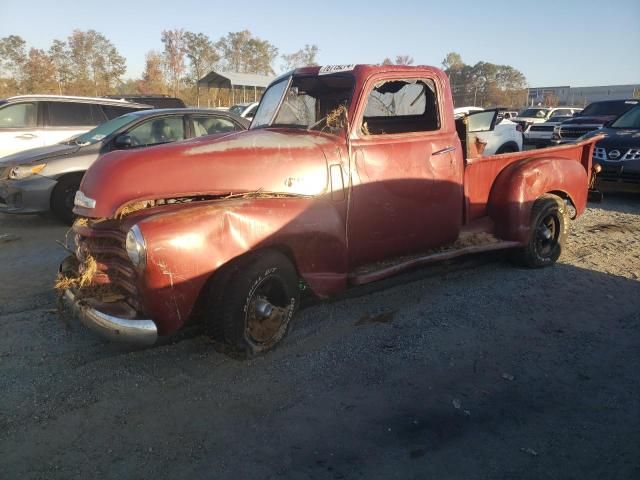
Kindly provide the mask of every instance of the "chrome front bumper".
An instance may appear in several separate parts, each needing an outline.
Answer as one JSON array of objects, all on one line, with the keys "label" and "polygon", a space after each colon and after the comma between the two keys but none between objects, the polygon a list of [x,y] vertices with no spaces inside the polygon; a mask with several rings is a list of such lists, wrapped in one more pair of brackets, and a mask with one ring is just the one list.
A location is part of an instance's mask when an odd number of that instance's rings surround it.
[{"label": "chrome front bumper", "polygon": [[113,316],[99,311],[76,298],[76,296],[71,290],[66,289],[63,296],[65,302],[80,319],[83,324],[100,335],[112,341],[121,342],[143,346],[149,346],[154,344],[158,338],[158,334],[156,325],[151,319],[130,319]]}]

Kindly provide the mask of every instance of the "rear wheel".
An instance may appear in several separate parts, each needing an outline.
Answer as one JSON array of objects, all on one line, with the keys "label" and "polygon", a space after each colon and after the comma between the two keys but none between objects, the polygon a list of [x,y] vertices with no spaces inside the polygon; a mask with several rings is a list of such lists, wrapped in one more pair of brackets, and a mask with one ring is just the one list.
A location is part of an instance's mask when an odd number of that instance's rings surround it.
[{"label": "rear wheel", "polygon": [[68,224],[72,224],[75,218],[73,211],[75,195],[79,188],[84,173],[66,175],[59,179],[53,190],[51,197],[51,209],[59,219]]},{"label": "rear wheel", "polygon": [[207,313],[207,331],[215,340],[223,342],[228,348],[227,353],[244,358],[251,357],[272,349],[285,335],[299,302],[298,276],[293,264],[284,254],[274,250],[265,250],[249,254],[235,261],[221,272],[218,281],[214,280],[211,285],[216,291],[210,291]]},{"label": "rear wheel", "polygon": [[532,208],[529,240],[526,246],[513,252],[513,260],[519,264],[531,268],[539,268],[553,265],[560,256],[566,242],[568,224],[564,202],[558,197],[554,195],[542,195],[534,204]]}]

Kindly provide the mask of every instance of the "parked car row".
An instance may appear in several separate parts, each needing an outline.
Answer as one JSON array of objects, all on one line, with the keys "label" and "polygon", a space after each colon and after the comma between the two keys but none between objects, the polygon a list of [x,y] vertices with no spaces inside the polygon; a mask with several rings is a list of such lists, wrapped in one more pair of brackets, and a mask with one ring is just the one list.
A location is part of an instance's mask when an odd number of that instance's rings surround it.
[{"label": "parked car row", "polygon": [[140,110],[117,117],[69,140],[56,144],[23,151],[0,159],[0,213],[39,213],[51,210],[61,219],[69,224],[73,221],[74,198],[85,172],[98,158],[112,151],[145,147],[213,134],[226,134],[246,129],[250,125],[247,120],[229,113],[213,110],[181,108],[177,109],[164,109]]},{"label": "parked car row", "polygon": [[153,108],[149,105],[114,99],[83,97],[39,95],[22,95],[0,100],[0,157],[31,148],[54,144],[85,132],[106,121],[130,112]]}]

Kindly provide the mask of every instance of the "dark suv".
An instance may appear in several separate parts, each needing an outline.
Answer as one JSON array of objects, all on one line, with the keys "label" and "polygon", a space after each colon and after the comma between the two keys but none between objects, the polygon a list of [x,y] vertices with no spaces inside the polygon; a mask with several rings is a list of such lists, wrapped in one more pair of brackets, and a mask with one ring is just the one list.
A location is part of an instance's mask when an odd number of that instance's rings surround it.
[{"label": "dark suv", "polygon": [[604,134],[604,138],[596,144],[593,156],[593,161],[601,164],[602,170],[597,177],[598,187],[619,190],[627,190],[640,191],[640,105],[637,105],[600,130],[589,133],[586,137]]},{"label": "dark suv", "polygon": [[606,124],[629,110],[640,103],[639,99],[630,99],[626,100],[612,100],[593,102],[573,118],[558,125],[554,129],[552,137],[552,144],[558,144],[572,142],[590,132],[601,128]]}]

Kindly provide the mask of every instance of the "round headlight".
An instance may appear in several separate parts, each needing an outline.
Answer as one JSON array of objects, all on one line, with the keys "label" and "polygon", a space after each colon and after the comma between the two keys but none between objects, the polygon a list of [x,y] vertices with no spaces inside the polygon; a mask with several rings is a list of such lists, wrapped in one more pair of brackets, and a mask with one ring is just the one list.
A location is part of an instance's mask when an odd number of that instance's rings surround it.
[{"label": "round headlight", "polygon": [[129,257],[134,266],[141,269],[145,268],[146,262],[146,245],[141,232],[138,226],[134,225],[127,234],[126,239],[126,250]]}]

